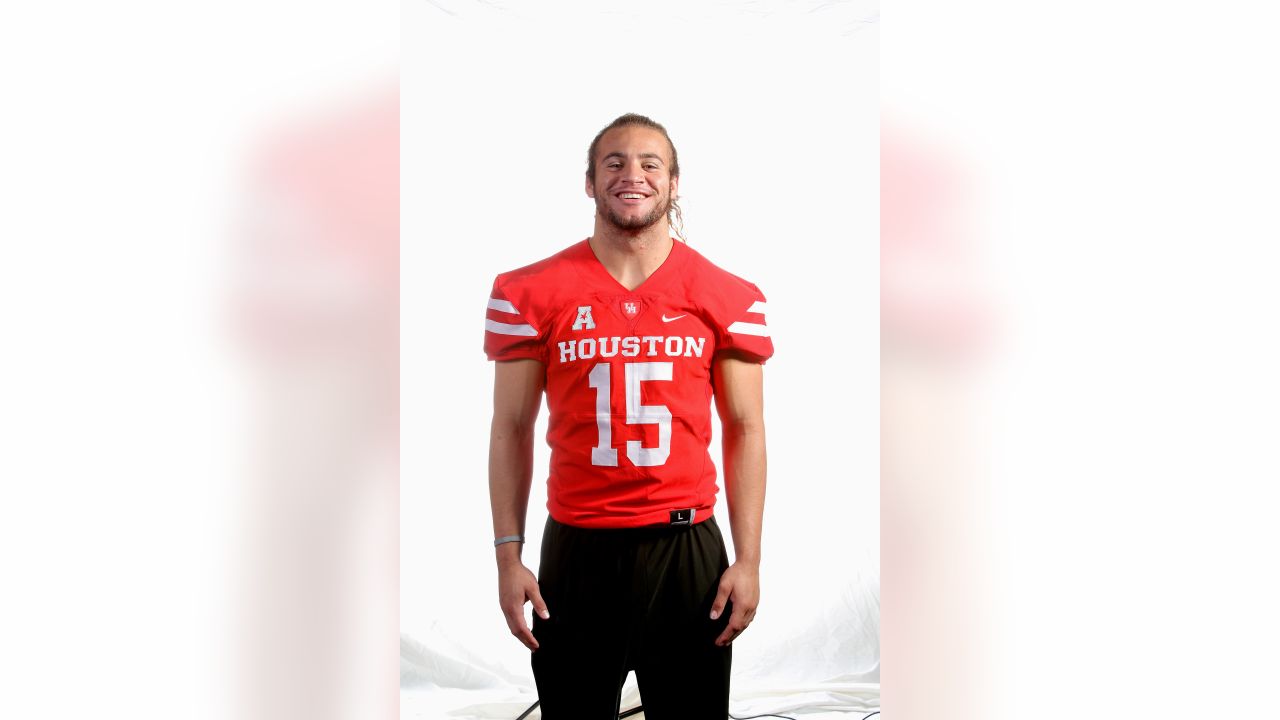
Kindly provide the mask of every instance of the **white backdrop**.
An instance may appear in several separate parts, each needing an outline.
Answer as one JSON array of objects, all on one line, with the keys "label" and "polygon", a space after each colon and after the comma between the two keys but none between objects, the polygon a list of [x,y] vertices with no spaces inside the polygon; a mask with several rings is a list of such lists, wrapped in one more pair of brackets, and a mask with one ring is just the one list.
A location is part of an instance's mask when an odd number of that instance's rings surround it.
[{"label": "white backdrop", "polygon": [[[888,578],[891,707],[898,717],[1077,719],[1084,704],[1093,718],[1253,717],[1273,702],[1280,588],[1273,579],[1280,436],[1280,342],[1275,327],[1280,140],[1271,69],[1279,65],[1274,5],[1219,2],[1208,12],[1151,13],[1149,3],[1111,2],[1067,7],[1002,0],[988,3],[896,2],[882,78],[885,101],[949,136],[967,137],[977,174],[989,174],[990,231],[1009,339],[994,355],[992,490],[971,482],[950,493],[990,499],[999,553],[987,560],[995,582],[939,567],[1003,609],[981,647],[947,647],[926,631],[905,638],[900,627],[921,608],[902,599],[908,584]],[[247,435],[243,383],[226,368],[245,351],[221,320],[246,168],[264,135],[321,122],[375,90],[397,58],[396,5],[256,0],[205,5],[146,2],[7,4],[0,27],[9,106],[0,140],[5,211],[0,216],[0,292],[6,319],[0,412],[0,535],[7,593],[0,621],[0,717],[231,718],[226,668],[241,658],[220,651],[234,627],[225,581],[247,563],[231,548],[245,517],[231,502]],[[824,222],[824,232],[804,240],[836,260],[808,272],[848,276],[839,323],[860,339],[872,208],[810,201],[794,184],[835,171],[776,144],[815,145],[800,120],[857,131],[871,115],[822,116],[832,98],[778,82],[821,78],[847,102],[873,92],[879,31],[870,11],[837,2],[718,2],[662,24],[658,38],[699,41],[657,58],[650,45],[594,33],[602,16],[534,0],[405,4],[405,629],[410,639],[444,626],[477,652],[526,671],[493,606],[482,469],[474,458],[487,420],[461,416],[443,433],[428,380],[452,361],[451,393],[488,395],[478,322],[491,273],[585,233],[590,210],[576,193],[581,154],[592,131],[620,110],[646,110],[669,124],[687,158],[686,192],[694,244],[768,290],[780,354],[767,371],[773,464],[762,616],[738,647],[738,659],[796,659],[765,640],[820,613],[787,600],[811,585],[820,600],[842,579],[864,588],[874,546],[859,480],[872,388],[861,355],[845,354],[842,382],[823,396],[853,398],[837,448],[848,449],[841,473],[803,475],[838,435],[824,423],[807,423],[812,443],[798,447],[791,425],[823,359],[797,367],[810,313],[832,313],[823,276],[797,291],[781,276],[797,258],[775,250],[793,234],[721,233],[740,213],[711,211],[713,176],[730,166],[765,172],[776,203],[747,206],[758,224]],[[555,238],[526,233],[511,257],[483,256],[467,245],[502,243],[496,211],[462,221],[439,209],[477,190],[430,183],[428,159],[453,162],[433,116],[492,117],[491,96],[459,97],[456,73],[481,66],[476,53],[493,57],[488,87],[507,96],[527,75],[541,78],[541,139],[577,121],[562,178],[534,178],[550,201],[537,207]],[[802,496],[819,519],[848,511],[847,536],[822,548],[837,574],[820,574],[794,559],[834,534],[790,511]],[[634,100],[600,77],[623,51],[664,84],[645,82]],[[959,706],[946,680],[961,666],[989,673],[988,702]],[[502,1],[538,17],[526,42],[511,44],[496,28]],[[762,126],[766,168],[729,153],[731,133]],[[323,676],[301,662],[276,669],[313,697],[332,697]],[[342,657],[344,667],[366,665],[327,632],[289,651]],[[917,554],[953,559],[952,529],[913,534]],[[434,265],[452,259],[481,279],[444,283]],[[939,697],[947,712],[909,713],[905,695]],[[943,598],[932,619],[956,626],[972,620]],[[334,308],[328,294],[300,302],[306,321]],[[771,100],[752,120],[732,104],[757,96]],[[272,582],[251,585],[257,603],[277,607]],[[446,501],[472,517],[472,525],[448,525]],[[368,434],[339,427],[340,453]],[[736,47],[767,54],[774,66],[729,52]],[[394,623],[365,634],[378,651]],[[384,591],[355,572],[344,585]],[[576,60],[547,68],[547,48]],[[331,259],[306,245],[301,262]],[[444,355],[442,337],[457,342],[457,360]],[[378,717],[365,708],[328,717]],[[378,614],[352,607],[341,619]],[[837,41],[848,55],[829,65]]]},{"label": "white backdrop", "polygon": [[[784,683],[820,682],[843,676],[878,679],[879,560],[878,413],[878,9],[874,3],[730,3],[691,9],[650,3],[642,16],[614,3],[525,3],[507,10],[495,4],[413,0],[402,5],[402,190],[401,626],[406,645],[416,652],[447,651],[498,668],[507,681],[532,685],[526,650],[509,635],[497,606],[486,474],[492,371],[481,350],[484,305],[494,275],[545,257],[591,233],[593,207],[582,188],[587,143],[600,128],[625,111],[646,114],[666,125],[682,157],[681,192],[689,243],[714,262],[758,284],[768,298],[776,357],[765,367],[769,465],[759,617],[736,647],[736,671]],[[546,447],[539,441],[524,560],[535,570],[545,508]]]}]

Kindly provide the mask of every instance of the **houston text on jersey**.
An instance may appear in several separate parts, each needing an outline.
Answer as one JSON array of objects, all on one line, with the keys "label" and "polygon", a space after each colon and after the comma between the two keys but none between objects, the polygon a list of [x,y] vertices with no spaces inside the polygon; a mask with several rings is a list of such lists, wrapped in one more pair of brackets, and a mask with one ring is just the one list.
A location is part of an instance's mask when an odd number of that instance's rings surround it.
[{"label": "houston text on jersey", "polygon": [[609,358],[620,355],[622,357],[638,357],[644,350],[644,356],[651,357],[662,355],[669,357],[703,357],[706,338],[697,338],[686,336],[613,336],[563,341],[558,342],[559,363],[565,363],[591,359],[596,357]]}]

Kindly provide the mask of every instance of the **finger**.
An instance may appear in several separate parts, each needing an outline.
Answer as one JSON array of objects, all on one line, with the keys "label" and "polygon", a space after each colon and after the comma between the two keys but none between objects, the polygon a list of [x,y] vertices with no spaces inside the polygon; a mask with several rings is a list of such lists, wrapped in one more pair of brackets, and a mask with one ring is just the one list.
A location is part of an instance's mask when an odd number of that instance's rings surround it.
[{"label": "finger", "polygon": [[718,646],[725,646],[731,644],[741,633],[746,627],[736,625],[731,622],[714,642]]},{"label": "finger", "polygon": [[504,612],[510,632],[515,637],[530,650],[537,650],[540,645],[533,635],[524,618],[523,605],[511,610],[504,610]]},{"label": "finger", "polygon": [[722,582],[719,586],[711,608],[710,617],[714,621],[719,618],[730,596],[732,586]]},{"label": "finger", "polygon": [[545,602],[540,593],[539,588],[535,583],[529,591],[529,598],[532,603],[534,611],[544,620],[550,619],[550,615],[549,610]]},{"label": "finger", "polygon": [[531,651],[535,651],[539,648],[539,644],[522,617],[515,625],[511,626],[512,634]]},{"label": "finger", "polygon": [[528,626],[522,622],[518,627],[518,631],[513,634],[531,651],[536,651],[539,647],[539,643],[532,633]]},{"label": "finger", "polygon": [[724,630],[716,640],[716,644],[722,646],[730,643],[738,637],[746,628],[750,622],[748,615],[748,611],[736,606],[731,614],[729,622]]}]

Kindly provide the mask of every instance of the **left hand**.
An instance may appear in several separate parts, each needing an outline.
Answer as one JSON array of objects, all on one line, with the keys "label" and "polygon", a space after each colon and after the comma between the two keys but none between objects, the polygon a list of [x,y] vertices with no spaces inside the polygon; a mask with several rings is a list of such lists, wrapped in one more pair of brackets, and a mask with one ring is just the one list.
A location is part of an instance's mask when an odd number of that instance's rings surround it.
[{"label": "left hand", "polygon": [[757,565],[734,563],[723,574],[718,587],[718,591],[711,608],[711,616],[713,620],[719,618],[727,602],[731,601],[733,606],[732,613],[726,628],[715,641],[716,646],[727,646],[747,628],[754,618],[759,600],[759,570]]}]

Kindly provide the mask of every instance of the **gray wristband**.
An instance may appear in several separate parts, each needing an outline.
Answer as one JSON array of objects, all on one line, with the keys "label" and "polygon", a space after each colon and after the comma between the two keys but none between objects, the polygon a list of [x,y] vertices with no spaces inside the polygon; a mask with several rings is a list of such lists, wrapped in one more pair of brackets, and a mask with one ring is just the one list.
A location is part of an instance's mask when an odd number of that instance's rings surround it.
[{"label": "gray wristband", "polygon": [[498,538],[494,541],[494,546],[496,547],[502,544],[513,542],[525,543],[525,538],[521,535],[513,535],[511,536],[506,536]]}]

